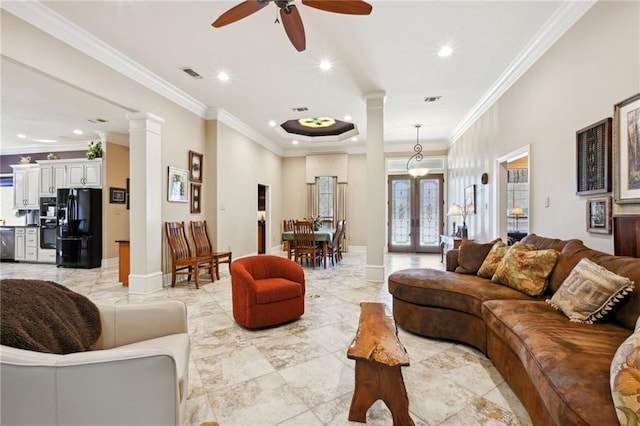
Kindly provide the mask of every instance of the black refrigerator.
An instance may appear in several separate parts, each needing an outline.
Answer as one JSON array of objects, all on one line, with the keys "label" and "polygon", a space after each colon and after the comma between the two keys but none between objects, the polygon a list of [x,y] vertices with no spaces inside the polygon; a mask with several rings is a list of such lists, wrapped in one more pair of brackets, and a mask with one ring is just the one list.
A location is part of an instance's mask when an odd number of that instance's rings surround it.
[{"label": "black refrigerator", "polygon": [[102,190],[91,188],[72,188],[70,189],[58,189],[57,194],[58,220],[58,234],[56,238],[56,263],[57,267],[90,268],[100,267],[102,258]]}]

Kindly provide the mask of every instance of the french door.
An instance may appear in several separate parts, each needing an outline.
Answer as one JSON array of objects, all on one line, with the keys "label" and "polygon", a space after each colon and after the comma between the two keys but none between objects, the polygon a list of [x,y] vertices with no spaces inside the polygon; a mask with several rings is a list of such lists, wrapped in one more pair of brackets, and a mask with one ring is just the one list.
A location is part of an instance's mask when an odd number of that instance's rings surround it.
[{"label": "french door", "polygon": [[388,252],[440,252],[439,237],[442,233],[443,225],[443,175],[434,175],[415,178],[405,175],[395,175],[389,176],[388,189],[389,193],[388,214]]}]

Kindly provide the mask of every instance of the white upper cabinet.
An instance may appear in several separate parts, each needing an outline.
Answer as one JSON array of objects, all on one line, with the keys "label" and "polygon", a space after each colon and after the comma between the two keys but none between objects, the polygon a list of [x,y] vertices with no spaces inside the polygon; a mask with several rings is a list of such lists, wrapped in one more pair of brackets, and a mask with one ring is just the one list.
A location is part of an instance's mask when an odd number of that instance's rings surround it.
[{"label": "white upper cabinet", "polygon": [[67,179],[68,187],[91,187],[98,188],[102,187],[102,159],[95,159],[93,160],[84,160],[76,162],[71,162],[67,163]]},{"label": "white upper cabinet", "polygon": [[12,165],[14,173],[14,195],[13,199],[14,209],[39,209],[39,166],[36,164],[28,164],[26,165]]},{"label": "white upper cabinet", "polygon": [[67,178],[66,163],[60,163],[60,160],[52,160],[50,161],[39,161],[40,167],[40,196],[56,196],[58,188],[67,188]]}]

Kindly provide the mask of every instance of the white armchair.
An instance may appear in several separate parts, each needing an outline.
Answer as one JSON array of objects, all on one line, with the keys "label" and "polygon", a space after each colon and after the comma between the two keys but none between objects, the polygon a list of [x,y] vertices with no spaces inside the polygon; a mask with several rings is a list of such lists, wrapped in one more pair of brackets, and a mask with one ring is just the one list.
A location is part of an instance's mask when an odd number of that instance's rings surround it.
[{"label": "white armchair", "polygon": [[181,425],[188,388],[188,376],[190,348],[185,304],[178,300],[144,304],[97,304],[101,315],[102,333],[92,351],[60,355],[28,351],[0,345],[0,424],[12,425]]}]

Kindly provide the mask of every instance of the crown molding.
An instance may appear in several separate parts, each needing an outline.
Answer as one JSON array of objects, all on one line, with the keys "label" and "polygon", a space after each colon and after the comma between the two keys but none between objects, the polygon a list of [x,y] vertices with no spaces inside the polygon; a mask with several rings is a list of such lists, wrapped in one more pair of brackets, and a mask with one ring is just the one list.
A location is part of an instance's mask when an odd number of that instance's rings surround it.
[{"label": "crown molding", "polygon": [[546,53],[549,48],[554,44],[598,1],[595,0],[564,2],[546,22],[543,26],[487,91],[456,126],[449,138],[449,146],[453,145],[492,105],[496,103],[505,92]]},{"label": "crown molding", "polygon": [[215,119],[219,121],[272,152],[280,156],[284,155],[282,148],[247,125],[236,117],[224,110],[219,108],[210,107],[205,110],[204,118],[208,120]]},{"label": "crown molding", "polygon": [[38,1],[5,1],[0,5],[3,9],[50,35],[68,44],[74,48],[106,65],[197,115],[203,118],[207,106],[118,51],[71,21],[65,18]]}]

